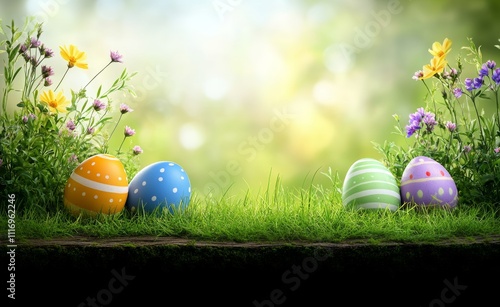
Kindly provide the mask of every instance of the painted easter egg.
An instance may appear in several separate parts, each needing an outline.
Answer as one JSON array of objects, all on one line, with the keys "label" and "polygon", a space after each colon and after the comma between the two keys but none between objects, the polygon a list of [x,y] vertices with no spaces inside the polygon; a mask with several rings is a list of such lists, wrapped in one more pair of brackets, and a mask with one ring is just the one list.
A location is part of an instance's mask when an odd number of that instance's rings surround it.
[{"label": "painted easter egg", "polygon": [[385,165],[375,159],[367,158],[359,160],[352,164],[347,173],[344,180],[342,194],[342,200],[344,207],[354,209],[388,209],[395,212],[401,205],[400,191],[394,176]]},{"label": "painted easter egg", "polygon": [[401,197],[404,203],[414,203],[418,205],[433,206],[437,206],[453,208],[457,205],[458,199],[458,191],[455,182],[448,172],[441,164],[430,158],[423,156],[418,156],[411,160],[404,170],[401,180]]},{"label": "painted easter egg", "polygon": [[71,174],[65,186],[64,193],[64,205],[72,215],[77,216],[81,213],[91,216],[94,216],[100,213],[108,215],[121,212],[125,205],[128,194],[128,182],[126,172],[123,165],[119,159],[111,155],[105,154],[97,154],[85,160],[79,165],[75,169]]},{"label": "painted easter egg", "polygon": [[399,193],[399,189],[394,176],[385,165],[374,159],[366,158],[355,161],[348,170],[344,180],[344,184],[342,188],[342,203],[346,208],[357,209],[387,209],[394,211],[400,207],[401,203],[401,198]]},{"label": "painted easter egg", "polygon": [[191,185],[187,174],[183,168],[176,163],[168,161],[160,161],[147,166],[137,173],[131,181],[129,185],[129,196],[126,205],[130,210],[134,211],[141,207],[147,212],[152,212],[157,208],[161,209],[166,208],[173,214],[175,208],[179,208],[183,209],[189,204],[191,193]]}]

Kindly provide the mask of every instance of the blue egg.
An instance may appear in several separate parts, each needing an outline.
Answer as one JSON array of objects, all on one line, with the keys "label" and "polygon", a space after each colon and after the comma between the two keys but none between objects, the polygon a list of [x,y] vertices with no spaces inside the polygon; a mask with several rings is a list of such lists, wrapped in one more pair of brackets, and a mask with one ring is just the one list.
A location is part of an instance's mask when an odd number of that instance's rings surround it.
[{"label": "blue egg", "polygon": [[158,208],[161,213],[161,209],[166,208],[173,214],[177,208],[184,209],[189,203],[191,195],[191,185],[187,174],[181,166],[176,163],[168,161],[162,161],[151,164],[140,170],[130,182],[129,185],[126,207],[133,211],[143,207],[145,212],[152,212]]}]

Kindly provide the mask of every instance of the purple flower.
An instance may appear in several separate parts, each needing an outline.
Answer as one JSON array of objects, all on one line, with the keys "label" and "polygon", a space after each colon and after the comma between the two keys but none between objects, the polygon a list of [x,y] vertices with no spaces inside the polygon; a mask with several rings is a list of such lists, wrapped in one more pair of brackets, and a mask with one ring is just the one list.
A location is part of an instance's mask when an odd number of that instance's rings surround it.
[{"label": "purple flower", "polygon": [[104,109],[106,108],[106,104],[97,99],[95,99],[93,103],[93,107],[95,111],[99,111]]},{"label": "purple flower", "polygon": [[479,77],[483,77],[488,76],[489,72],[489,68],[488,68],[487,64],[483,64],[481,69],[479,71]]},{"label": "purple flower", "polygon": [[407,137],[411,137],[416,131],[422,128],[422,123],[424,123],[426,127],[427,132],[432,132],[437,123],[435,119],[435,115],[431,112],[425,112],[424,108],[418,108],[416,112],[409,115],[409,124],[405,127],[407,132]]},{"label": "purple flower", "polygon": [[54,71],[53,71],[52,67],[44,65],[43,65],[41,69],[42,73],[42,77],[45,78],[46,78],[50,76],[54,75]]},{"label": "purple flower", "polygon": [[74,131],[76,127],[73,121],[71,120],[69,120],[66,124],[66,128],[70,131]]},{"label": "purple flower", "polygon": [[142,153],[143,153],[143,151],[141,147],[137,145],[135,146],[134,146],[132,150],[133,150],[134,155],[138,155]]},{"label": "purple flower", "polygon": [[128,113],[133,111],[133,109],[131,109],[128,105],[124,104],[121,104],[120,106],[120,110],[121,114],[123,114]]},{"label": "purple flower", "polygon": [[494,151],[496,154],[500,153],[500,147],[498,147],[494,149]]},{"label": "purple flower", "polygon": [[23,123],[27,123],[30,120],[34,120],[36,119],[36,115],[32,113],[31,114],[22,116],[22,119]]},{"label": "purple flower", "polygon": [[427,129],[428,132],[432,132],[437,123],[435,119],[435,115],[434,114],[430,112],[426,112],[424,117],[423,118],[423,123],[426,125]]},{"label": "purple flower", "polygon": [[95,128],[93,127],[88,127],[87,130],[87,134],[89,135],[93,135],[95,131]]},{"label": "purple flower", "polygon": [[41,44],[41,43],[37,38],[33,37],[31,39],[31,48],[38,48]]},{"label": "purple flower", "polygon": [[76,127],[73,121],[71,120],[70,120],[66,123],[66,127],[69,131],[73,131],[77,128]]},{"label": "purple flower", "polygon": [[479,76],[481,77],[474,78],[473,82],[474,86],[475,89],[479,89],[483,84],[484,82],[483,77]]},{"label": "purple flower", "polygon": [[456,124],[450,121],[447,121],[445,125],[447,129],[451,132],[454,132],[456,129]]},{"label": "purple flower", "polygon": [[45,48],[44,53],[45,58],[49,58],[53,57],[54,53],[52,49],[48,48]]},{"label": "purple flower", "polygon": [[407,132],[407,138],[411,137],[415,132],[421,128],[419,125],[410,124],[405,127]]},{"label": "purple flower", "polygon": [[484,81],[482,76],[480,76],[473,79],[469,78],[466,78],[464,81],[465,86],[468,91],[472,91],[476,89],[478,89],[483,85]]},{"label": "purple flower", "polygon": [[125,126],[124,133],[125,137],[129,137],[134,135],[135,134],[135,130],[129,127],[130,126]]},{"label": "purple flower", "polygon": [[453,93],[454,95],[457,99],[461,97],[463,93],[461,88],[455,88],[454,90],[453,88]]},{"label": "purple flower", "polygon": [[21,44],[18,52],[21,54],[25,53],[27,50],[28,49],[26,45],[25,44]]},{"label": "purple flower", "polygon": [[492,70],[496,67],[496,65],[495,61],[491,60],[488,60],[485,65],[488,66],[486,67]]},{"label": "purple flower", "polygon": [[472,149],[473,148],[469,145],[465,145],[463,148],[464,153],[466,153],[466,154],[470,152]]},{"label": "purple flower", "polygon": [[467,78],[464,80],[464,84],[467,90],[470,91],[474,90],[474,84],[472,79],[471,78]]},{"label": "purple flower", "polygon": [[123,57],[122,55],[117,52],[119,51],[112,52],[114,51],[110,51],[110,57],[112,62],[117,62],[122,63],[122,57]]},{"label": "purple flower", "polygon": [[497,68],[497,69],[493,71],[492,76],[492,80],[497,84],[499,84],[500,82],[500,68]]}]

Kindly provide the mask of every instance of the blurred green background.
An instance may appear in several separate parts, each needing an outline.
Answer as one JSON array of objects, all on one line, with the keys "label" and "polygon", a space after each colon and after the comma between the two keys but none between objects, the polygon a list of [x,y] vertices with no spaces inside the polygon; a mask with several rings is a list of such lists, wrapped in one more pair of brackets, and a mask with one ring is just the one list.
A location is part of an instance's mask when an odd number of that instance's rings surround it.
[{"label": "blurred green background", "polygon": [[[113,65],[88,88],[92,94],[99,84],[109,85],[123,68],[139,72],[132,82],[138,97],[115,97],[116,108],[121,103],[128,103],[135,111],[123,118],[121,124],[130,126],[138,132],[124,146],[140,145],[144,151],[140,158],[141,167],[160,160],[176,161],[188,172],[194,190],[201,193],[226,191],[230,187],[229,194],[241,193],[249,188],[254,191],[266,188],[270,173],[272,182],[278,174],[286,187],[308,186],[317,170],[313,183],[328,184],[328,179],[319,172],[338,171],[341,181],[352,163],[363,157],[382,158],[371,143],[392,140],[402,144],[404,138],[393,135],[395,122],[391,115],[398,114],[405,126],[408,114],[424,104],[425,87],[410,77],[432,58],[428,51],[434,41],[450,38],[453,44],[450,60],[452,65],[470,36],[482,48],[485,59],[498,57],[499,51],[493,47],[500,37],[498,23],[499,1],[392,1],[302,0],[286,1],[243,0],[86,1],[52,0],[1,0],[0,17],[5,23],[13,19],[20,25],[27,15],[45,23],[42,41],[57,53],[51,61],[59,77],[66,65],[60,58],[57,46],[73,44],[88,54],[89,71],[71,70],[63,85],[66,91],[80,88],[109,61],[109,52],[117,50],[123,55],[124,64]],[[113,144],[118,146],[121,139],[118,135]]]}]

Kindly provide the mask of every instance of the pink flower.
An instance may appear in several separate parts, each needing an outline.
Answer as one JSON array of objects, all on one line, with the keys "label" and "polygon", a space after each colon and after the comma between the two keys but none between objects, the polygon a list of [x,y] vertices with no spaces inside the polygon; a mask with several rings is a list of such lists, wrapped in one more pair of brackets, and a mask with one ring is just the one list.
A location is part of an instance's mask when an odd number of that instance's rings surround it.
[{"label": "pink flower", "polygon": [[122,55],[117,52],[119,51],[112,52],[114,51],[110,51],[110,57],[112,62],[117,62],[122,63],[122,57],[123,57]]},{"label": "pink flower", "polygon": [[447,121],[445,125],[447,129],[451,132],[454,132],[456,129],[456,124],[451,122],[452,121]]},{"label": "pink flower", "polygon": [[69,120],[66,124],[66,128],[70,131],[74,131],[76,127],[73,121],[71,120]]},{"label": "pink flower", "polygon": [[124,133],[125,137],[129,137],[134,135],[135,134],[135,130],[129,127],[130,126],[125,126],[125,128]]},{"label": "pink flower", "polygon": [[132,109],[127,105],[122,103],[120,106],[120,110],[121,114],[123,114],[128,113],[133,111],[133,109]]},{"label": "pink flower", "polygon": [[499,152],[500,154],[500,147],[498,147],[494,149],[494,152],[498,154]]},{"label": "pink flower", "polygon": [[93,103],[93,107],[95,111],[98,111],[102,110],[106,108],[106,104],[102,102],[98,99],[95,99]]},{"label": "pink flower", "polygon": [[423,76],[423,71],[421,70],[417,71],[416,71],[412,77],[412,79],[417,81],[421,79]]},{"label": "pink flower", "polygon": [[137,145],[135,146],[134,146],[132,150],[133,150],[134,155],[138,155],[142,153],[143,153],[143,151],[141,147]]}]

